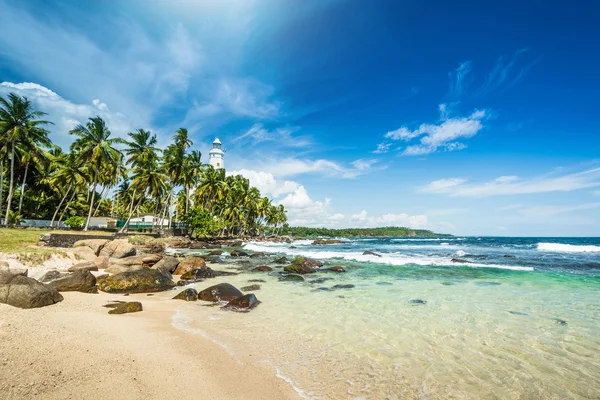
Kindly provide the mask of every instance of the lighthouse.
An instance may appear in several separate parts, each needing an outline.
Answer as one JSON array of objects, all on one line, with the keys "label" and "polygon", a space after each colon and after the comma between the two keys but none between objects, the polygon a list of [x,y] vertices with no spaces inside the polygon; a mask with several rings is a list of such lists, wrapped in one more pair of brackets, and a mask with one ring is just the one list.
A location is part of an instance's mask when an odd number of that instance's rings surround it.
[{"label": "lighthouse", "polygon": [[221,141],[217,137],[213,142],[213,147],[209,153],[209,164],[213,166],[216,169],[224,169],[224,162],[223,158],[224,156],[224,152],[221,147],[222,145]]}]

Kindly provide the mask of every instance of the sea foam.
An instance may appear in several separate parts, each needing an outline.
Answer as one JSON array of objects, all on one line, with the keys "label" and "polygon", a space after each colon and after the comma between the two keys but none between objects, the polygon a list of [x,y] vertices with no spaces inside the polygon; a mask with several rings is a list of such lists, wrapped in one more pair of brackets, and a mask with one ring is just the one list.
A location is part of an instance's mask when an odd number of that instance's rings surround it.
[{"label": "sea foam", "polygon": [[600,252],[600,246],[590,245],[574,245],[558,243],[547,243],[543,242],[537,244],[537,250],[541,251],[556,252],[584,253]]}]

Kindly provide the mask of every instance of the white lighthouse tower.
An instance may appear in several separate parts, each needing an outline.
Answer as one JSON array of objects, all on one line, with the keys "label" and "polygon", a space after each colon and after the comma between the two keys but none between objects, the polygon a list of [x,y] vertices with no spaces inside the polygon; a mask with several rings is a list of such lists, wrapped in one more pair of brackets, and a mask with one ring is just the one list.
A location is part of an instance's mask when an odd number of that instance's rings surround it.
[{"label": "white lighthouse tower", "polygon": [[213,166],[216,169],[224,169],[224,152],[221,147],[222,146],[221,142],[217,137],[213,142],[213,147],[209,153],[209,164]]}]

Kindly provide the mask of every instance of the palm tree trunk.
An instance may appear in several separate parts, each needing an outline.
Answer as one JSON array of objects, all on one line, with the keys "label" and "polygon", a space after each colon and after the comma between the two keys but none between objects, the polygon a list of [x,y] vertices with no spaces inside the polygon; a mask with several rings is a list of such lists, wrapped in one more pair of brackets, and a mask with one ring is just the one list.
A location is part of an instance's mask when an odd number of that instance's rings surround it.
[{"label": "palm tree trunk", "polygon": [[186,187],[185,190],[186,191],[185,196],[186,194],[185,199],[186,202],[185,207],[185,211],[186,215],[188,214],[189,210],[189,188]]},{"label": "palm tree trunk", "polygon": [[100,200],[93,214],[94,218],[97,215],[98,211],[103,200],[105,200],[105,198],[108,193],[109,186],[105,186],[103,189],[102,194],[101,192]]},{"label": "palm tree trunk", "polygon": [[94,176],[94,181],[92,187],[92,194],[89,209],[88,215],[85,226],[83,230],[84,231],[88,231],[89,224],[92,214],[94,200],[95,198],[97,181],[98,175],[99,167],[98,163],[97,163]]},{"label": "palm tree trunk", "polygon": [[143,198],[140,198],[136,204],[135,205],[134,209],[131,210],[127,220],[121,231],[121,232],[125,232],[129,226],[130,220],[135,212],[137,211],[139,207],[142,202]]},{"label": "palm tree trunk", "polygon": [[61,200],[58,206],[53,215],[51,222],[50,227],[53,227],[56,217],[62,205],[69,193],[72,187],[72,183],[70,183],[68,188]]},{"label": "palm tree trunk", "polygon": [[3,204],[3,192],[4,174],[3,168],[4,166],[4,160],[2,159],[0,159],[0,215],[2,214]]},{"label": "palm tree trunk", "polygon": [[135,196],[137,188],[134,188],[134,190],[131,201],[129,214],[127,219],[125,223],[120,231],[120,233],[122,233],[126,231],[128,227],[129,223],[133,213],[133,209],[135,198]]},{"label": "palm tree trunk", "polygon": [[21,215],[22,206],[24,194],[25,187],[28,170],[29,162],[27,162],[26,165],[22,183],[20,192],[20,196],[18,210],[18,215]]},{"label": "palm tree trunk", "polygon": [[64,215],[69,208],[71,203],[77,192],[77,190],[74,190],[67,204],[61,214],[56,226],[60,228],[60,224],[62,220]]},{"label": "palm tree trunk", "polygon": [[6,211],[4,225],[8,225],[8,219],[10,211],[12,199],[14,194],[14,170],[15,148],[15,142],[14,139],[11,143],[11,160],[10,171],[9,192],[7,198],[7,209]]}]

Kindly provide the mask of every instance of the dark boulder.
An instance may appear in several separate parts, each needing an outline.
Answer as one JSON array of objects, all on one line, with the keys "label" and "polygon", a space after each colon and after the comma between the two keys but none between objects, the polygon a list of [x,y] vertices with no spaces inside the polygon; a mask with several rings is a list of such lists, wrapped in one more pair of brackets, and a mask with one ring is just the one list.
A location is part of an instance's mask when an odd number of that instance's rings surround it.
[{"label": "dark boulder", "polygon": [[314,272],[313,268],[307,265],[303,264],[292,264],[285,267],[284,266],[284,271],[289,273],[296,274],[307,274],[314,273]]},{"label": "dark boulder", "polygon": [[209,278],[213,278],[219,276],[233,276],[238,274],[234,272],[218,271],[212,270],[210,267],[205,269],[195,269],[186,273],[181,276],[181,280],[201,280]]},{"label": "dark boulder", "polygon": [[261,288],[261,286],[257,284],[253,284],[253,285],[246,286],[241,288],[242,291],[253,291],[260,290]]},{"label": "dark boulder", "polygon": [[58,279],[52,281],[48,284],[60,292],[75,291],[86,293],[97,293],[96,282],[96,278],[89,270],[76,270],[76,271]]},{"label": "dark boulder", "polygon": [[51,271],[47,271],[39,280],[40,282],[45,283],[49,282],[68,275],[69,274],[58,272],[60,271],[52,270]]},{"label": "dark boulder", "polygon": [[223,251],[224,250],[213,250],[208,253],[208,256],[218,256],[222,255]]},{"label": "dark boulder", "polygon": [[251,255],[250,254],[250,258],[254,258],[265,257],[265,253],[261,252],[256,252],[258,253],[255,253]]},{"label": "dark boulder", "polygon": [[248,255],[249,254],[245,252],[240,250],[234,250],[229,254],[233,257],[247,257]]},{"label": "dark boulder", "polygon": [[198,299],[198,294],[196,290],[192,288],[189,288],[184,290],[175,296],[173,299],[189,301],[197,301]]},{"label": "dark boulder", "polygon": [[314,241],[313,240],[312,245],[324,245],[339,244],[343,243],[343,241],[335,239],[318,239]]},{"label": "dark boulder", "polygon": [[68,269],[69,272],[73,272],[81,270],[88,271],[98,271],[98,267],[96,263],[93,261],[86,261],[74,265]]},{"label": "dark boulder", "polygon": [[278,264],[286,264],[290,261],[285,257],[281,257],[274,260],[273,263]]},{"label": "dark boulder", "polygon": [[256,282],[265,283],[266,281],[262,279],[251,279],[247,281],[250,282]]},{"label": "dark boulder", "polygon": [[264,266],[259,266],[253,269],[256,271],[266,272],[271,271],[274,269],[268,266],[266,266],[262,265]]},{"label": "dark boulder", "polygon": [[63,300],[63,296],[54,288],[48,285],[39,282],[34,279],[21,275],[17,275],[9,273],[0,273],[0,303],[8,304],[12,306],[26,309],[42,307],[54,304]]},{"label": "dark boulder", "polygon": [[203,290],[198,293],[198,298],[199,300],[215,302],[222,301],[230,301],[244,295],[242,292],[232,285],[227,283],[222,283],[207,288]]},{"label": "dark boulder", "polygon": [[224,308],[230,309],[234,311],[242,311],[249,310],[255,307],[260,303],[254,294],[247,294],[232,300]]},{"label": "dark boulder", "polygon": [[452,257],[451,262],[458,263],[460,263],[465,264],[470,263],[472,262],[462,259],[457,258],[453,258]]},{"label": "dark boulder", "polygon": [[103,256],[117,258],[123,258],[135,255],[136,251],[135,247],[129,243],[127,239],[119,239],[108,242],[104,245],[99,252],[97,256]]},{"label": "dark boulder", "polygon": [[169,275],[161,271],[147,268],[115,274],[102,279],[98,278],[97,283],[99,289],[105,292],[112,293],[140,293],[159,292],[173,288],[175,284],[171,279]]},{"label": "dark boulder", "polygon": [[118,302],[120,303],[104,305],[106,306],[104,307],[113,308],[107,313],[112,314],[121,314],[137,312],[143,311],[142,304],[139,302]]},{"label": "dark boulder", "polygon": [[355,287],[355,285],[351,284],[336,284],[338,285],[334,285],[331,289],[335,290],[342,289],[351,289]]},{"label": "dark boulder", "polygon": [[301,257],[298,257],[292,261],[292,264],[299,265],[307,266],[313,268],[318,268],[323,266],[323,264],[321,261],[305,257],[299,256]]},{"label": "dark boulder", "polygon": [[347,271],[341,266],[334,266],[325,270],[338,273],[343,273]]},{"label": "dark boulder", "polygon": [[381,255],[376,253],[372,251],[365,251],[364,250],[363,255],[369,255],[378,257],[382,257]]},{"label": "dark boulder", "polygon": [[420,299],[413,299],[408,301],[410,302],[408,303],[420,305],[424,305],[427,304],[427,301]]}]

